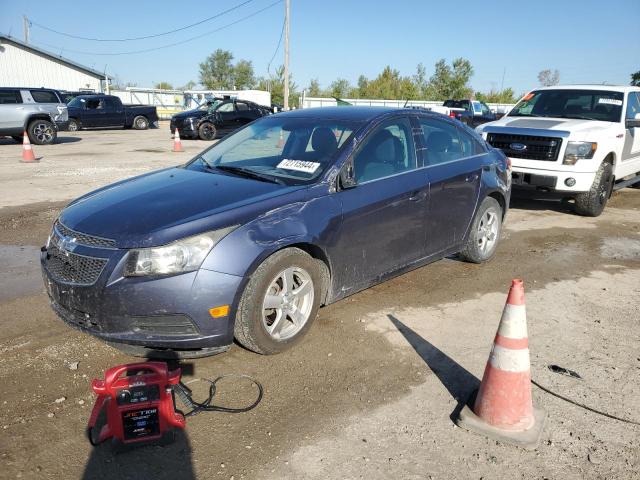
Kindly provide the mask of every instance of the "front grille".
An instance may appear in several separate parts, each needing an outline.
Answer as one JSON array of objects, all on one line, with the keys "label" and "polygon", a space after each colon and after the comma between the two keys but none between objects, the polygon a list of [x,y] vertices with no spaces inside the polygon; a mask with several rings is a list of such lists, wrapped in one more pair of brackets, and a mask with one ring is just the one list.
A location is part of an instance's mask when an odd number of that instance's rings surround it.
[{"label": "front grille", "polygon": [[[502,150],[506,156],[513,158],[518,158],[545,161],[557,161],[562,142],[562,138],[551,137],[494,133],[489,133],[487,137],[487,142],[495,148]],[[518,143],[527,147],[521,150],[512,149],[512,145]]]},{"label": "front grille", "polygon": [[96,282],[108,261],[108,259],[84,256],[62,250],[52,241],[48,247],[45,259],[45,267],[52,277],[56,280],[65,283],[70,283],[80,285],[91,285]]},{"label": "front grille", "polygon": [[105,248],[109,248],[113,249],[116,248],[116,242],[115,240],[99,237],[86,234],[75,231],[68,228],[58,221],[55,221],[54,228],[61,236],[66,237],[75,238],[75,243],[91,247]]}]

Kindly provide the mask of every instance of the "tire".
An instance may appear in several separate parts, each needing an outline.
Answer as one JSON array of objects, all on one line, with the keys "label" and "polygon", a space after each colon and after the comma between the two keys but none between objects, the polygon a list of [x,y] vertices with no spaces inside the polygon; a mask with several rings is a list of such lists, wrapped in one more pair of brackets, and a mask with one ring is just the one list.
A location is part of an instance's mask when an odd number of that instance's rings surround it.
[{"label": "tire", "polygon": [[203,122],[198,128],[198,134],[199,138],[203,140],[210,141],[215,139],[217,134],[217,129],[212,123],[208,122]]},{"label": "tire", "polygon": [[[323,285],[327,285],[325,276],[328,272],[324,263],[313,258],[305,252],[297,248],[288,248],[272,254],[254,272],[245,288],[240,301],[234,327],[235,338],[244,347],[257,353],[269,355],[279,353],[291,347],[302,339],[308,331],[316,317],[322,299]],[[281,302],[277,308],[267,308],[270,302]],[[285,282],[292,286],[287,287]]]},{"label": "tire", "polygon": [[482,263],[491,259],[495,254],[501,233],[503,210],[501,206],[497,200],[491,197],[486,197],[480,206],[474,218],[465,247],[460,253],[461,258],[472,263]]},{"label": "tire", "polygon": [[11,138],[17,143],[22,144],[24,140],[23,137],[24,136],[12,136]]},{"label": "tire", "polygon": [[53,144],[57,137],[57,131],[53,123],[47,120],[41,119],[37,119],[30,122],[27,129],[27,133],[32,144],[43,145]]},{"label": "tire", "polygon": [[71,132],[79,131],[81,127],[80,126],[79,122],[75,119],[70,118],[69,121],[67,130]]},{"label": "tire", "polygon": [[597,171],[592,185],[589,191],[576,195],[575,200],[575,211],[580,215],[594,217],[599,216],[603,211],[606,205],[612,191],[614,178],[613,173],[613,166],[609,163],[602,163]]},{"label": "tire", "polygon": [[145,130],[149,128],[149,122],[147,118],[145,116],[139,115],[134,118],[132,124],[133,128],[137,130]]}]

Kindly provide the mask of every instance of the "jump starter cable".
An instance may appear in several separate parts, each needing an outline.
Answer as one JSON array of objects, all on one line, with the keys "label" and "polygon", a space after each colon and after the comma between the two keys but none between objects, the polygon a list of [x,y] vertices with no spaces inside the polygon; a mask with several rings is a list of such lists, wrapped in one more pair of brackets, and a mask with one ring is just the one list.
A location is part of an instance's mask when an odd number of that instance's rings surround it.
[{"label": "jump starter cable", "polygon": [[[178,383],[174,388],[175,393],[184,405],[191,409],[189,412],[183,413],[186,418],[204,412],[241,413],[249,411],[256,407],[262,399],[263,395],[263,387],[258,381],[247,375],[241,374],[225,374],[213,380],[205,379],[200,379],[210,384],[208,398],[201,403],[197,402],[193,398],[191,389],[182,382]],[[221,380],[229,377],[247,379],[258,388],[258,395],[255,401],[250,405],[243,407],[225,407],[212,404],[217,389],[216,385]]]}]

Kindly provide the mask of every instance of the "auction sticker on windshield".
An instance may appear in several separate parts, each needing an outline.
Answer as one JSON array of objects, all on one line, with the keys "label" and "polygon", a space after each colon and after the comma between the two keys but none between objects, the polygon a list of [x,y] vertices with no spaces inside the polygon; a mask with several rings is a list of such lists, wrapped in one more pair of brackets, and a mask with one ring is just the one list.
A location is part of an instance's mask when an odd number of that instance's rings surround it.
[{"label": "auction sticker on windshield", "polygon": [[312,174],[320,167],[320,163],[315,162],[298,160],[288,159],[283,159],[277,166],[277,168],[288,170],[298,171]]},{"label": "auction sticker on windshield", "polygon": [[601,104],[608,104],[612,105],[621,106],[623,102],[621,102],[623,101],[618,99],[604,98],[599,98],[598,103]]}]

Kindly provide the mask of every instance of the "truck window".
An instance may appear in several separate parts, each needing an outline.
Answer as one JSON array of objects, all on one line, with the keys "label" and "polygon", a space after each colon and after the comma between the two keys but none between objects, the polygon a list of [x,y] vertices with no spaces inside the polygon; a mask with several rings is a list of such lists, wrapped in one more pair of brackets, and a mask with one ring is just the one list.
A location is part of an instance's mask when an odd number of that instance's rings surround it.
[{"label": "truck window", "polygon": [[481,102],[474,101],[473,103],[472,101],[473,113],[476,114],[482,114],[482,107],[480,103]]},{"label": "truck window", "polygon": [[117,110],[120,106],[118,101],[114,98],[105,98],[106,108],[110,110]]},{"label": "truck window", "polygon": [[103,109],[104,107],[104,103],[103,99],[87,99],[85,103],[85,108],[90,110]]},{"label": "truck window", "polygon": [[636,92],[630,92],[628,96],[628,100],[626,114],[626,119],[634,119],[636,115],[640,113],[640,95]]},{"label": "truck window", "polygon": [[53,91],[37,90],[30,90],[31,95],[36,103],[61,103],[57,96]]},{"label": "truck window", "polygon": [[18,90],[0,90],[0,104],[17,104],[22,103],[22,99]]}]

